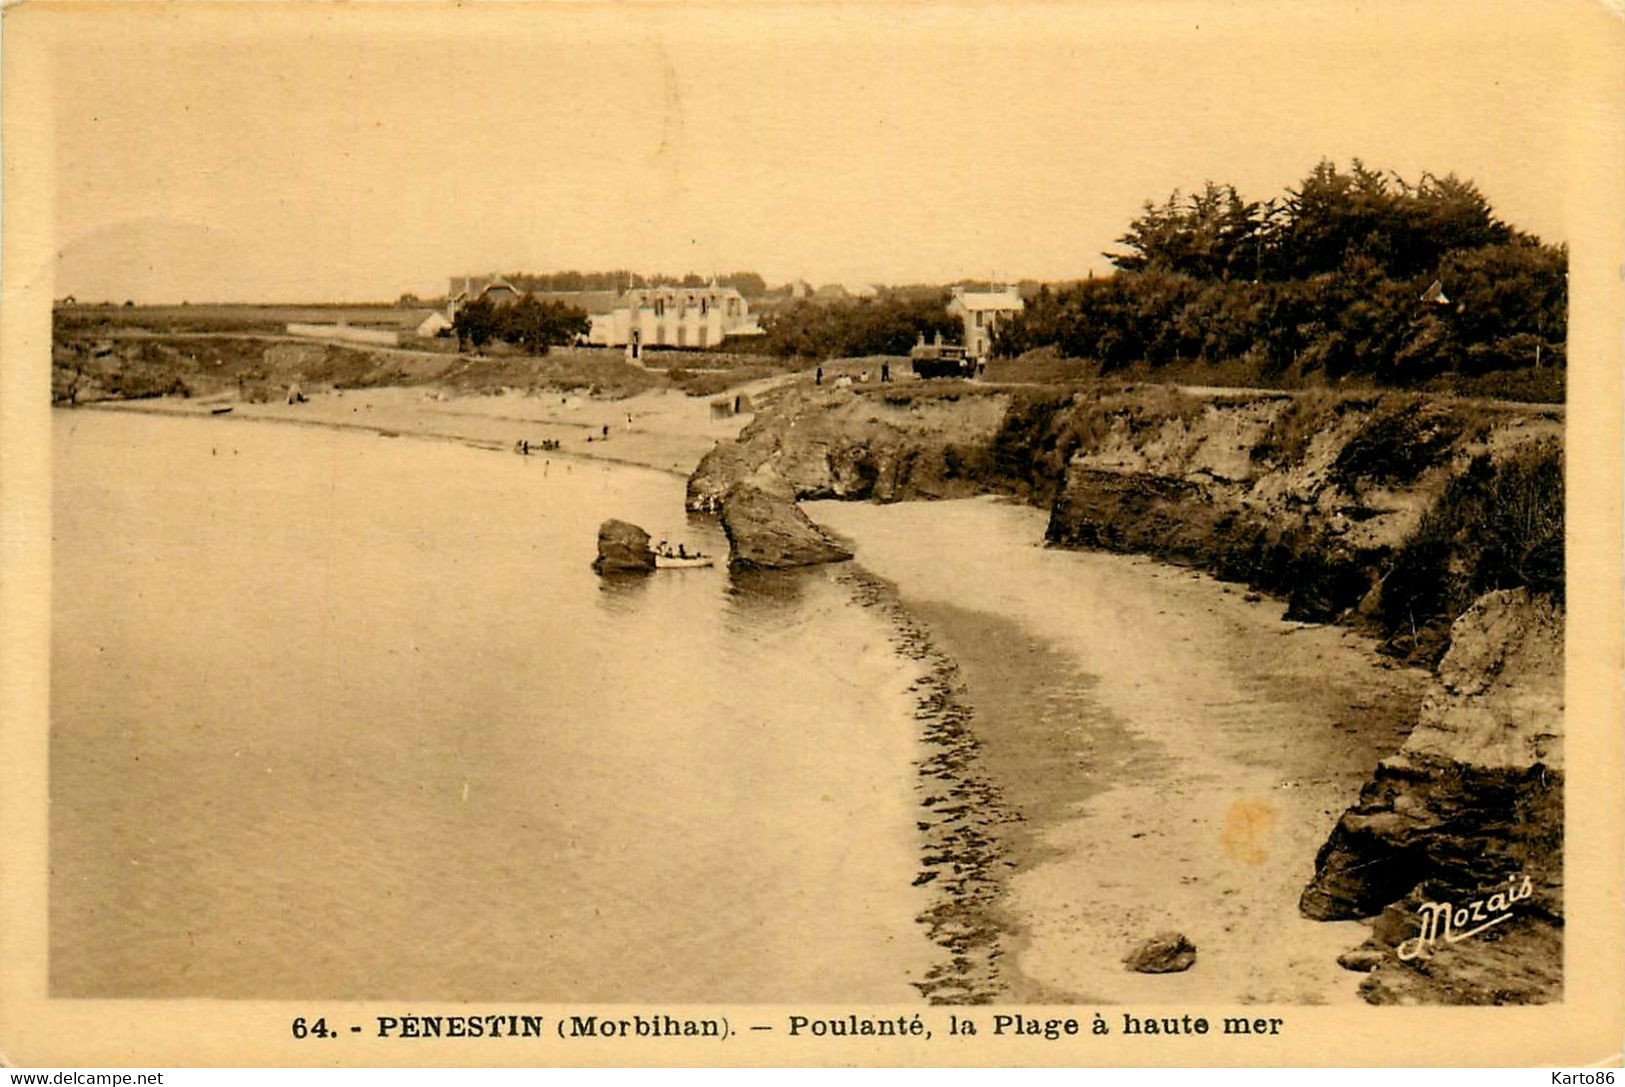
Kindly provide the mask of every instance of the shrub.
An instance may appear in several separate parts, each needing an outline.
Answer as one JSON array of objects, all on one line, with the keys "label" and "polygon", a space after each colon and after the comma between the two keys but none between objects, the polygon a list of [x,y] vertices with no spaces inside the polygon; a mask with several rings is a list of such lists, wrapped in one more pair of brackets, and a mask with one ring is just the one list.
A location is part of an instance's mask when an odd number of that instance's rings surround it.
[{"label": "shrub", "polygon": [[1556,438],[1530,444],[1498,464],[1485,454],[1473,459],[1465,473],[1453,479],[1433,509],[1422,519],[1414,536],[1402,547],[1382,585],[1379,614],[1385,628],[1399,649],[1432,660],[1444,650],[1448,624],[1484,592],[1521,586],[1563,600],[1565,565],[1563,452]]}]

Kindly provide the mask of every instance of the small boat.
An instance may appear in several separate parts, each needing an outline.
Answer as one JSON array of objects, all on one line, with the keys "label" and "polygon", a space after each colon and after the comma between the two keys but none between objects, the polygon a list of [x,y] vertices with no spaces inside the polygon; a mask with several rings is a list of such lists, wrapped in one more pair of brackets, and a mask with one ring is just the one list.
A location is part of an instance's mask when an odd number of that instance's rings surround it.
[{"label": "small boat", "polygon": [[231,406],[225,406],[221,407],[215,407],[211,409],[211,414],[216,415],[231,413],[233,409]]},{"label": "small boat", "polygon": [[675,547],[663,539],[652,548],[656,567],[666,569],[708,567],[714,565],[714,558],[696,550],[691,552],[684,546]]},{"label": "small boat", "polygon": [[714,565],[715,558],[701,554],[678,555],[674,554],[665,554],[656,552],[655,557],[655,564],[657,568],[667,569],[676,568],[689,568],[708,567]]}]

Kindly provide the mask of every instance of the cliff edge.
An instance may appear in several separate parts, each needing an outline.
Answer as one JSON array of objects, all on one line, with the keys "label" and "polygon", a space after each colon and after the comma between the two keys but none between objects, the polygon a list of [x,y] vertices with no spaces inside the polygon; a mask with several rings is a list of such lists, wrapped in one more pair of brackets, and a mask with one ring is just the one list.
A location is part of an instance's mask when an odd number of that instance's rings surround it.
[{"label": "cliff edge", "polygon": [[[1348,809],[1317,856],[1315,876],[1302,895],[1300,912],[1313,919],[1351,919],[1380,915],[1363,950],[1378,952],[1362,992],[1371,1002],[1509,1003],[1560,999],[1563,904],[1563,610],[1552,600],[1519,589],[1487,593],[1452,625],[1451,644],[1424,699],[1415,729],[1397,754],[1383,760],[1355,805]],[[1431,920],[1439,910],[1445,903],[1449,921]]]},{"label": "cliff edge", "polygon": [[[689,481],[688,507],[714,510],[744,478],[771,481],[786,497],[894,500],[1004,493],[1050,508],[1045,540],[1052,546],[1131,552],[1205,570],[1285,600],[1287,619],[1347,623],[1382,640],[1388,653],[1435,669],[1434,685],[1402,750],[1382,762],[1321,849],[1299,909],[1311,919],[1373,918],[1373,937],[1339,961],[1370,974],[1361,991],[1371,1002],[1506,1003],[1560,999],[1562,950],[1564,505],[1562,408],[1394,393],[1319,391],[1292,393],[1101,384],[1087,387],[985,386],[960,382],[922,382],[899,387],[788,390],[734,442],[708,454]],[[1449,902],[1450,931],[1423,925]]]}]

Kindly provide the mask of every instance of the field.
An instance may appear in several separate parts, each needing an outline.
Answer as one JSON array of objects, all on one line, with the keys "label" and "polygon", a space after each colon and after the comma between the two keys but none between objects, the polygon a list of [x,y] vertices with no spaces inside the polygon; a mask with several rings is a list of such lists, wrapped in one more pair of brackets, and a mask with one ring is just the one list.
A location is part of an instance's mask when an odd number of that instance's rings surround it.
[{"label": "field", "polygon": [[403,308],[388,304],[320,304],[298,305],[221,304],[142,306],[107,304],[76,304],[55,307],[53,318],[59,332],[94,334],[98,331],[126,330],[159,333],[282,333],[289,322],[346,323],[354,326],[411,332],[432,310],[428,307]]},{"label": "field", "polygon": [[[293,384],[307,390],[433,385],[463,393],[574,390],[612,399],[670,387],[692,396],[712,395],[786,370],[761,356],[679,351],[650,352],[644,367],[630,364],[619,349],[567,347],[536,358],[507,343],[490,343],[477,355],[461,354],[454,337],[422,338],[412,332],[430,310],[379,305],[245,305],[144,306],[58,305],[53,315],[53,401],[74,403],[167,396],[195,397],[225,395],[255,403],[285,397]],[[339,323],[402,332],[399,348],[288,337],[289,322]]]}]

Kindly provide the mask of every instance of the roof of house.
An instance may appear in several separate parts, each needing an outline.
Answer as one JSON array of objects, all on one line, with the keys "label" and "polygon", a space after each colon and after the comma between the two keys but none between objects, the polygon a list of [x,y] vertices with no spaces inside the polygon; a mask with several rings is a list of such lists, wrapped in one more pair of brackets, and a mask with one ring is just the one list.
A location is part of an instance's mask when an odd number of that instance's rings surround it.
[{"label": "roof of house", "polygon": [[1420,298],[1421,301],[1442,304],[1448,304],[1450,300],[1445,294],[1441,281],[1436,278]]},{"label": "roof of house", "polygon": [[615,290],[584,291],[531,291],[531,295],[540,301],[561,303],[581,309],[589,314],[606,314],[612,312],[617,306],[620,296]]},{"label": "roof of house", "polygon": [[965,291],[954,296],[949,305],[956,302],[969,311],[1015,311],[1024,309],[1024,302],[1019,295],[1013,291],[998,291],[994,292],[976,291]]},{"label": "roof of house", "polygon": [[649,297],[657,295],[664,297],[691,296],[697,299],[702,296],[743,297],[736,288],[729,286],[722,286],[714,283],[708,286],[700,287],[665,284],[634,288],[626,292],[625,298],[634,295]]},{"label": "roof of house", "polygon": [[498,290],[506,290],[517,295],[521,293],[503,277],[498,275],[488,276],[466,276],[454,277],[449,295],[452,299],[461,300],[486,295]]}]

